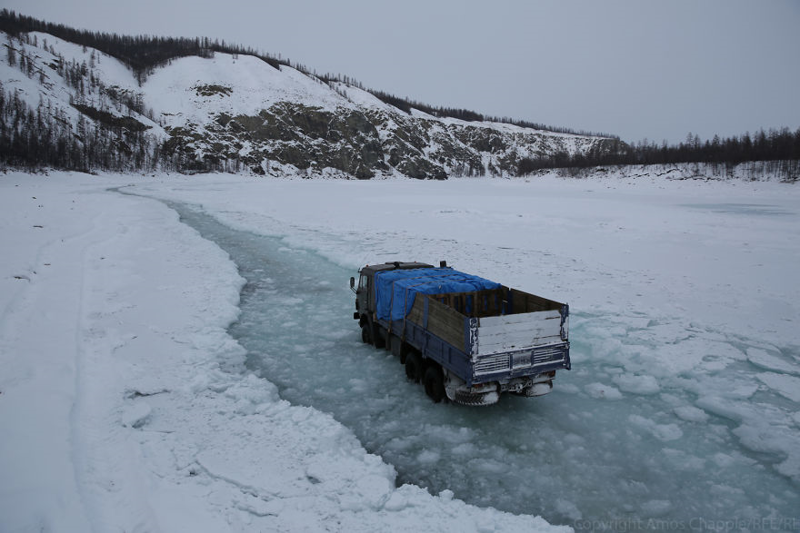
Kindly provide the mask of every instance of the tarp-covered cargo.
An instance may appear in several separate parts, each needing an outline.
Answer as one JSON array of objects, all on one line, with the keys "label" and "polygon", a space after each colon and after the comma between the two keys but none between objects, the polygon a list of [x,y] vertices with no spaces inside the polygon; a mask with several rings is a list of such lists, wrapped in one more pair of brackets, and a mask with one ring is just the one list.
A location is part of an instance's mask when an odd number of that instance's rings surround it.
[{"label": "tarp-covered cargo", "polygon": [[464,293],[501,288],[502,284],[446,267],[444,268],[425,268],[405,270],[400,269],[375,272],[375,292],[376,312],[379,319],[384,320],[403,320],[412,308],[417,293],[426,294]]}]

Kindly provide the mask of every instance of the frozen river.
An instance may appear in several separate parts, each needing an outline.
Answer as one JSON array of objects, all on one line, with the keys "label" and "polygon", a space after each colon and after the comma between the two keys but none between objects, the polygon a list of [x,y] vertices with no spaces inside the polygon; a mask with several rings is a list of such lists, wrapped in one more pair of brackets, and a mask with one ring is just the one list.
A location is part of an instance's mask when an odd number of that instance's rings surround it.
[{"label": "frozen river", "polygon": [[770,521],[774,529],[796,530],[800,500],[791,447],[800,447],[797,441],[797,401],[790,389],[798,373],[798,355],[792,347],[764,346],[751,339],[698,324],[678,324],[635,311],[610,315],[572,308],[570,336],[574,370],[559,373],[552,394],[533,399],[504,396],[498,405],[482,408],[432,404],[420,386],[407,382],[398,360],[385,351],[363,345],[353,315],[353,296],[346,283],[356,273],[283,239],[232,229],[188,204],[173,204],[185,222],[229,253],[247,282],[242,292],[241,316],[229,332],[248,351],[248,368],[277,385],[283,398],[327,412],[352,430],[367,449],[397,468],[399,482],[420,485],[434,494],[448,488],[466,502],[522,514],[540,515],[552,523],[618,530],[645,522],[665,528],[683,525],[698,530],[740,529]]},{"label": "frozen river", "polygon": [[[800,288],[795,270],[800,258],[800,189],[792,184],[665,180],[654,175],[635,178],[416,181],[396,180],[362,182],[261,179],[227,175],[146,177],[8,173],[0,181],[1,270],[0,326],[0,531],[389,531],[635,531],[800,531]],[[439,262],[571,305],[572,372],[559,372],[553,393],[540,398],[505,397],[486,409],[432,403],[389,353],[361,344],[348,280],[363,264],[397,259]]]}]

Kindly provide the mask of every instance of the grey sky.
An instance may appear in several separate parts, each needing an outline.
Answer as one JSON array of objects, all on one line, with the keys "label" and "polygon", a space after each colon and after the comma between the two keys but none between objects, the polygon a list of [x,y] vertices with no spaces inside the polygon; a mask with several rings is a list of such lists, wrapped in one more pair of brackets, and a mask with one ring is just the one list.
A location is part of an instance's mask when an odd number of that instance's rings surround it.
[{"label": "grey sky", "polygon": [[320,73],[342,73],[362,82],[365,86],[438,106],[465,108],[493,116],[503,116],[569,128],[614,133],[626,140],[682,141],[690,131],[705,139],[785,126],[795,130],[800,125],[800,0],[504,0],[480,1],[393,0],[288,0],[0,0],[0,6],[31,16],[71,26],[116,33],[219,38],[292,60]]}]

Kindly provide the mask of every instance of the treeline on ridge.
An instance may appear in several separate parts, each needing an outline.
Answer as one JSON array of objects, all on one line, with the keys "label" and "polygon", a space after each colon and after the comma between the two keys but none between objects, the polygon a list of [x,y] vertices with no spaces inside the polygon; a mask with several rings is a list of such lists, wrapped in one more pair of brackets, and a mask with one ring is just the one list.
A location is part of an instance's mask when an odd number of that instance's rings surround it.
[{"label": "treeline on ridge", "polygon": [[519,161],[518,168],[518,175],[525,175],[538,170],[564,168],[578,169],[605,166],[632,165],[649,165],[687,163],[701,163],[734,166],[744,162],[761,161],[786,162],[775,169],[785,175],[797,173],[800,160],[800,128],[793,132],[788,128],[766,130],[762,129],[752,136],[748,133],[723,139],[715,135],[713,139],[703,142],[698,135],[689,134],[686,140],[676,145],[669,145],[665,142],[660,145],[650,142],[642,141],[634,145],[621,142],[613,143],[611,148],[572,155],[562,152],[541,158],[526,158]]},{"label": "treeline on ridge", "polygon": [[292,66],[289,61],[262,54],[255,50],[206,38],[180,38],[145,36],[123,36],[116,34],[73,29],[62,24],[53,24],[4,9],[0,12],[0,30],[14,36],[29,32],[43,32],[79,45],[96,49],[118,59],[130,67],[137,75],[140,81],[155,68],[166,64],[172,59],[191,56],[209,57],[215,52],[256,56],[276,68],[282,64]]},{"label": "treeline on ridge", "polygon": [[446,117],[453,118],[469,122],[494,122],[514,125],[520,127],[556,133],[601,137],[620,140],[618,136],[610,134],[576,130],[564,127],[556,127],[528,121],[516,120],[506,117],[499,117],[487,116],[470,110],[444,107],[435,107],[396,96],[380,91],[368,91],[384,102],[410,114],[412,108],[436,117],[442,118]]},{"label": "treeline on ridge", "polygon": [[[93,121],[87,120],[82,111],[74,132],[68,117],[63,110],[44,103],[35,110],[19,98],[17,91],[6,91],[0,82],[0,161],[13,167],[33,170],[47,167],[69,170],[87,171],[97,169],[116,171],[147,170],[155,169],[161,160],[159,143],[141,124],[131,119],[120,118],[91,108],[83,109],[98,114]],[[81,109],[80,104],[73,104],[76,109]]]},{"label": "treeline on ridge", "polygon": [[506,117],[495,117],[485,115],[466,109],[443,107],[437,107],[393,95],[382,91],[367,89],[351,79],[327,75],[320,78],[326,82],[338,81],[355,86],[372,94],[380,100],[410,115],[411,109],[415,109],[439,118],[452,118],[470,122],[494,122],[514,125],[520,127],[544,131],[577,135],[601,137],[620,140],[618,136],[610,134],[576,130],[564,127],[556,127],[534,122],[513,119]]}]

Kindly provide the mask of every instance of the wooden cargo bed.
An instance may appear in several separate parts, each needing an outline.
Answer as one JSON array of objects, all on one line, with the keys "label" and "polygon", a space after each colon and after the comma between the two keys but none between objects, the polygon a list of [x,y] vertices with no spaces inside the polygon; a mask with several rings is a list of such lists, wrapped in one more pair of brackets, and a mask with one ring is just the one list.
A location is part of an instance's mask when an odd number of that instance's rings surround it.
[{"label": "wooden cargo bed", "polygon": [[562,312],[566,312],[564,304],[550,300],[521,291],[502,286],[496,289],[462,293],[453,293],[434,295],[417,294],[412,308],[406,318],[459,349],[475,355],[515,349],[526,344],[537,345],[561,341]]}]

